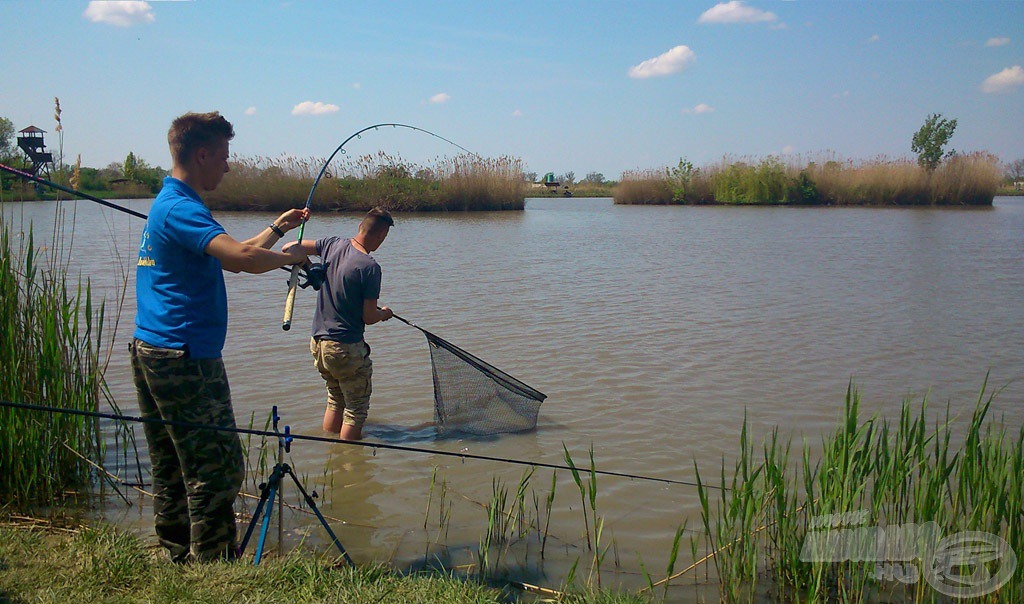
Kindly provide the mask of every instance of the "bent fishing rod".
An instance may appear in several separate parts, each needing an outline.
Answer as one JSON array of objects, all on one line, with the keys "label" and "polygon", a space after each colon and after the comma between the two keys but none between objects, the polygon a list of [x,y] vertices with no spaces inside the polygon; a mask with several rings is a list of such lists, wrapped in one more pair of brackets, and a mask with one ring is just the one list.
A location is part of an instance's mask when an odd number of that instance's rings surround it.
[{"label": "bent fishing rod", "polygon": [[[570,466],[485,455],[429,449],[384,443],[372,443],[363,441],[290,433],[290,426],[285,426],[284,432],[229,427],[110,413],[63,408],[36,404],[18,403],[0,400],[0,407],[40,412],[64,414],[126,422],[171,426],[192,429],[208,430],[272,438],[280,438],[286,441],[297,440],[334,444],[341,444],[372,448],[375,453],[377,449],[392,450],[450,457],[507,464],[576,472],[582,470]],[[678,485],[729,490],[724,487],[699,483],[618,472],[591,469],[582,471],[599,475]]]},{"label": "bent fishing rod", "polygon": [[[384,127],[403,128],[423,133],[448,143],[465,152],[478,157],[479,155],[444,137],[437,134],[421,128],[401,123],[380,123],[362,128],[344,140],[325,161],[311,188],[304,209],[310,210],[315,192],[320,182],[334,157],[340,153],[346,155],[345,145],[354,139],[361,139],[363,133]],[[291,275],[288,281],[288,290],[282,323],[282,329],[286,331],[290,330],[300,267],[296,264],[291,270]],[[298,230],[297,242],[302,243],[305,221],[304,219]]]}]

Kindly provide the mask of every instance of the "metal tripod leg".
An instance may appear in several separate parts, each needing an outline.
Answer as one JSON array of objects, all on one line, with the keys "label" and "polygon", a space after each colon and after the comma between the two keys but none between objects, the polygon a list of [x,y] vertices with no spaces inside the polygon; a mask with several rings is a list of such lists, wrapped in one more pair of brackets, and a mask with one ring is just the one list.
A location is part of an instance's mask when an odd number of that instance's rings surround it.
[{"label": "metal tripod leg", "polygon": [[283,470],[290,476],[305,500],[307,504],[314,512],[320,522],[345,560],[349,565],[354,567],[355,565],[338,538],[333,531],[319,510],[314,500],[306,491],[290,467],[286,463]]},{"label": "metal tripod leg", "polygon": [[238,551],[239,557],[243,553],[262,514],[266,510],[262,525],[260,536],[258,540],[254,564],[258,564],[261,558],[274,500],[287,466],[280,464],[275,466],[271,475],[267,482],[261,485],[261,497],[246,532]]},{"label": "metal tripod leg", "polygon": [[256,526],[265,511],[254,557],[254,565],[258,565],[261,559],[269,524],[275,496],[280,488],[282,478],[286,475],[290,476],[307,504],[314,512],[319,521],[346,562],[354,568],[355,564],[317,507],[315,501],[304,488],[290,466],[286,464],[276,464],[268,482],[261,486],[261,497],[239,549],[239,557],[243,553]]}]

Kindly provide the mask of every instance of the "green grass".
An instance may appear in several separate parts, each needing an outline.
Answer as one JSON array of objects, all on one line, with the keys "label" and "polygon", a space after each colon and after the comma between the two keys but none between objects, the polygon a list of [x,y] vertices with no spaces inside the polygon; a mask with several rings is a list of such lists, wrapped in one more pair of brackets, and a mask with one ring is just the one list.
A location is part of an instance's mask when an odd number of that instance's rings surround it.
[{"label": "green grass", "polygon": [[724,160],[698,169],[684,159],[674,168],[626,172],[614,192],[615,204],[639,204],[834,205],[955,205],[981,206],[990,205],[1001,184],[1002,176],[998,158],[986,153],[974,153],[947,158],[933,173],[925,170],[909,159],[892,160],[883,158],[863,162],[841,161],[831,157],[809,160],[771,156],[758,160]]},{"label": "green grass", "polygon": [[[0,400],[90,411],[96,411],[103,387],[102,370],[99,359],[103,320],[103,305],[94,308],[88,281],[69,288],[66,266],[62,265],[63,243],[56,233],[48,257],[40,257],[30,228],[24,240],[15,241],[7,224],[0,218]],[[18,508],[41,503],[51,504],[64,496],[88,486],[90,469],[84,458],[98,459],[99,435],[96,420],[67,414],[54,414],[5,408],[0,408],[0,501]]]},{"label": "green grass", "polygon": [[[103,526],[56,531],[0,526],[0,602],[91,602],[100,603],[171,602],[376,603],[390,602],[439,604],[509,602],[523,592],[463,579],[440,572],[424,572],[407,575],[379,565],[351,568],[330,557],[297,552],[278,558],[264,559],[258,567],[243,563],[217,563],[181,566],[165,561],[134,536]],[[587,592],[559,598],[565,603],[600,602],[620,604],[647,600],[609,592]]]}]

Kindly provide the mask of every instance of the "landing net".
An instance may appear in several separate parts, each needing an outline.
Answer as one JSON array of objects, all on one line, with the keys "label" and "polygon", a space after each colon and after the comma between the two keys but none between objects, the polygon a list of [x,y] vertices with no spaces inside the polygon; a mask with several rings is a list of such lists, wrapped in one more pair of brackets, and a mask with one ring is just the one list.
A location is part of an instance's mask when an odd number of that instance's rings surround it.
[{"label": "landing net", "polygon": [[444,434],[458,432],[476,435],[487,435],[535,429],[540,406],[546,395],[441,338],[420,328],[427,339],[431,356],[435,405],[435,420],[438,430]]}]

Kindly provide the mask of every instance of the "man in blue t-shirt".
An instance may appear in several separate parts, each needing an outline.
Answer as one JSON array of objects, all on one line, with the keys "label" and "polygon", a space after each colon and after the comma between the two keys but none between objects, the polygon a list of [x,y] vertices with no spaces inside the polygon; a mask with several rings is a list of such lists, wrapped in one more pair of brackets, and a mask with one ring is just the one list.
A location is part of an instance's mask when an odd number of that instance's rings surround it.
[{"label": "man in blue t-shirt", "polygon": [[310,346],[316,367],[325,381],[328,394],[323,429],[347,440],[359,440],[367,417],[371,392],[372,365],[369,346],[364,341],[365,326],[390,319],[394,313],[386,306],[378,308],[377,304],[381,289],[381,268],[370,254],[381,246],[394,222],[387,210],[373,208],[359,224],[358,234],[349,240],[336,237],[287,243],[282,251],[289,251],[300,248],[305,254],[321,256],[325,266],[325,280],[319,291],[314,317]]},{"label": "man in blue t-shirt", "polygon": [[[174,120],[167,136],[174,165],[151,209],[141,241],[136,276],[137,315],[135,332],[130,348],[133,376],[143,418],[232,428],[236,425],[221,354],[226,335],[228,311],[223,271],[258,273],[309,261],[299,248],[287,253],[269,250],[285,233],[309,218],[308,210],[286,211],[255,237],[240,242],[229,236],[204,204],[198,192],[215,190],[228,170],[229,142],[234,137],[233,126],[217,112],[201,114],[189,113]],[[245,476],[245,462],[238,433],[147,423],[144,427],[152,464],[156,536],[175,562],[236,557],[236,530],[233,504]]]}]

